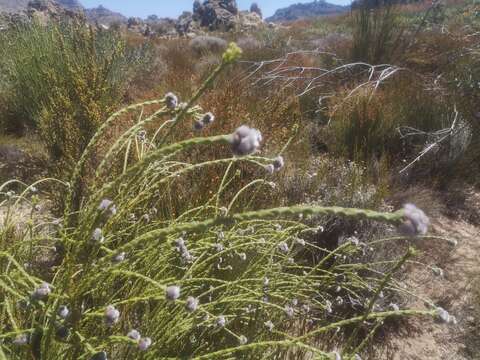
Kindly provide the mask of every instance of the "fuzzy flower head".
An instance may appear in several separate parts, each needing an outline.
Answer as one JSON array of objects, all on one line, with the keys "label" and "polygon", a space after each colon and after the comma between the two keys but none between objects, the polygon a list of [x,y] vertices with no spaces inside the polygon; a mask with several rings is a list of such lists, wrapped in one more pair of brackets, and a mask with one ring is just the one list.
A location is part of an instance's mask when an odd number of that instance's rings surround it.
[{"label": "fuzzy flower head", "polygon": [[168,286],[166,289],[165,296],[166,294],[166,299],[170,301],[174,301],[178,299],[180,296],[180,287],[178,286]]},{"label": "fuzzy flower head", "polygon": [[144,338],[141,338],[138,343],[138,348],[142,351],[146,351],[151,346],[152,342],[153,341],[149,338],[148,337]]},{"label": "fuzzy flower head", "polygon": [[60,306],[58,310],[58,314],[62,319],[66,319],[67,318],[69,314],[69,310],[67,306],[63,305],[61,306]]},{"label": "fuzzy flower head", "polygon": [[254,153],[258,150],[263,139],[261,133],[257,130],[244,125],[236,129],[237,130],[231,135],[230,142],[232,147],[232,151],[235,155],[242,156],[249,155]]},{"label": "fuzzy flower head", "polygon": [[98,208],[99,211],[107,213],[109,217],[116,215],[117,211],[115,204],[110,200],[108,199],[103,199],[100,204]]},{"label": "fuzzy flower head", "polygon": [[418,209],[415,205],[411,204],[404,204],[404,220],[403,224],[399,226],[399,232],[404,235],[413,237],[419,235],[424,235],[427,233],[430,222],[429,218],[425,214],[422,210]]},{"label": "fuzzy flower head", "polygon": [[98,243],[103,243],[105,239],[103,235],[102,229],[98,228],[97,228],[93,231],[92,236],[92,240]]},{"label": "fuzzy flower head", "polygon": [[224,327],[226,324],[226,320],[224,316],[223,315],[219,316],[216,320],[216,323],[218,327]]},{"label": "fuzzy flower head", "polygon": [[264,166],[265,171],[270,175],[273,175],[275,171],[275,168],[273,164],[269,164]]},{"label": "fuzzy flower head", "polygon": [[48,283],[44,282],[37,288],[36,288],[32,294],[32,298],[36,300],[44,300],[48,297],[51,292],[50,286]]},{"label": "fuzzy flower head", "polygon": [[23,346],[29,343],[29,338],[27,334],[18,334],[14,340],[13,339],[13,344],[17,346]]},{"label": "fuzzy flower head", "polygon": [[119,321],[120,313],[113,305],[109,305],[106,309],[104,314],[105,318],[105,320],[108,326],[112,326],[118,322]]},{"label": "fuzzy flower head", "polygon": [[265,322],[264,324],[269,331],[272,331],[274,327],[274,323],[273,325],[272,321],[268,320],[270,321]]},{"label": "fuzzy flower head", "polygon": [[292,318],[294,315],[294,311],[293,307],[289,306],[291,305],[286,305],[284,309],[286,314],[289,318]]},{"label": "fuzzy flower head", "polygon": [[119,263],[124,261],[126,257],[126,253],[124,252],[122,252],[117,254],[113,257],[113,261],[116,263]]},{"label": "fuzzy flower head", "polygon": [[283,253],[288,253],[289,249],[288,244],[286,242],[282,242],[278,244],[278,249]]},{"label": "fuzzy flower head", "polygon": [[455,316],[450,315],[446,310],[440,307],[437,307],[436,310],[436,314],[439,319],[443,322],[447,324],[457,324],[457,320],[456,320]]},{"label": "fuzzy flower head", "polygon": [[244,345],[248,343],[248,341],[247,337],[246,337],[243,335],[242,334],[239,338],[239,341],[240,345]]},{"label": "fuzzy flower head", "polygon": [[141,336],[141,335],[137,330],[133,329],[127,334],[127,337],[133,340],[138,341],[140,340]]},{"label": "fuzzy flower head", "polygon": [[177,108],[178,104],[178,99],[176,95],[171,92],[170,92],[165,95],[165,101],[167,108],[171,110],[175,110]]},{"label": "fuzzy flower head", "polygon": [[274,169],[275,171],[279,171],[283,168],[285,164],[284,159],[282,156],[279,156],[275,158],[273,162]]},{"label": "fuzzy flower head", "polygon": [[188,312],[195,312],[198,307],[199,304],[199,300],[198,299],[191,296],[189,297],[188,297],[186,301],[186,305],[185,305]]}]

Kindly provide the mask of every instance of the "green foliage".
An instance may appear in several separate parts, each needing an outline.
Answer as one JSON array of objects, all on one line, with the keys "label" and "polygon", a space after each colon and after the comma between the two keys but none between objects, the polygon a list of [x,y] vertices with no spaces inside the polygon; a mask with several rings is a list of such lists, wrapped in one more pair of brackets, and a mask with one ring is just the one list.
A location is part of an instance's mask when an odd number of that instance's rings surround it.
[{"label": "green foliage", "polygon": [[103,119],[119,105],[129,80],[141,63],[141,54],[127,49],[123,40],[115,32],[95,31],[82,22],[72,22],[41,24],[36,23],[20,24],[15,28],[3,32],[0,39],[1,59],[0,66],[4,74],[1,85],[3,102],[5,107],[2,122],[5,128],[15,131],[21,131],[26,128],[37,129],[52,159],[62,163],[63,171],[68,170],[77,159]]},{"label": "green foliage", "polygon": [[[434,315],[436,310],[387,310],[387,302],[381,311],[373,311],[382,292],[393,282],[392,275],[414,254],[407,248],[401,258],[382,259],[381,266],[355,261],[362,249],[352,241],[324,248],[314,241],[319,228],[307,224],[309,218],[326,215],[354,220],[373,220],[395,225],[403,223],[405,211],[387,213],[351,208],[312,206],[297,206],[259,210],[241,209],[235,213],[235,204],[241,198],[251,198],[271,183],[262,176],[231,195],[227,190],[234,186],[238,172],[250,167],[264,169],[273,159],[255,154],[231,157],[228,148],[238,138],[230,135],[191,138],[170,144],[170,133],[182,123],[198,120],[205,113],[195,102],[238,51],[232,46],[232,52],[199,89],[187,105],[174,108],[163,99],[132,105],[112,115],[95,133],[84,152],[67,189],[65,216],[58,221],[38,218],[35,212],[38,200],[31,186],[18,196],[6,192],[9,183],[0,187],[9,215],[19,205],[29,200],[32,210],[24,232],[16,232],[12,215],[5,216],[5,225],[0,231],[0,323],[2,328],[0,353],[11,359],[23,359],[30,354],[41,359],[91,359],[96,353],[104,351],[118,359],[142,358],[147,359],[191,358],[196,359],[279,359],[312,356],[323,360],[334,355],[317,341],[326,334],[339,345],[344,344],[343,352],[348,358],[365,346],[355,334],[371,330],[365,320],[379,321],[392,316]],[[138,122],[122,134],[109,147],[92,183],[91,192],[85,195],[77,208],[71,205],[77,190],[75,185],[84,174],[84,166],[110,128],[124,116],[139,113]],[[216,191],[202,206],[192,207],[190,198],[180,199],[175,190],[178,182],[212,166],[220,167]],[[212,160],[193,159],[186,161],[184,155],[193,149],[203,150],[206,146],[223,148],[222,156]],[[154,342],[142,353],[137,341],[125,336],[133,328]],[[123,162],[123,171],[118,175],[107,170],[116,162]],[[175,201],[187,203],[186,211],[175,212]],[[199,306],[188,309],[189,296],[199,300]],[[68,306],[69,314],[63,317],[58,313],[61,305]],[[336,328],[355,330],[350,338]],[[148,125],[155,125],[153,133],[140,133]],[[179,286],[179,295],[166,290],[172,285]],[[108,306],[114,306],[120,313],[106,312]],[[144,109],[150,105],[152,115],[144,115]],[[399,239],[393,238],[377,242],[384,243]]]},{"label": "green foliage", "polygon": [[392,62],[399,53],[403,40],[403,28],[400,23],[397,11],[394,5],[388,1],[380,1],[381,6],[370,7],[367,2],[352,12],[353,28],[353,43],[351,57],[352,61],[363,61],[372,64],[388,63]]}]

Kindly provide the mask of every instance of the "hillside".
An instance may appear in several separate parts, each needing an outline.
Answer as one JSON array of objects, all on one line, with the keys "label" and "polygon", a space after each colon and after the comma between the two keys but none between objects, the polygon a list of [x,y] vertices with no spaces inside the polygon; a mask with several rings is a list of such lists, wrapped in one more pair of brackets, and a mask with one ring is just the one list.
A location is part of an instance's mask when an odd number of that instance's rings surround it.
[{"label": "hillside", "polygon": [[272,22],[294,21],[295,20],[320,16],[338,14],[349,10],[348,6],[335,5],[322,0],[318,1],[317,0],[309,3],[301,3],[295,4],[285,8],[278,9],[274,15],[266,19],[267,21]]}]

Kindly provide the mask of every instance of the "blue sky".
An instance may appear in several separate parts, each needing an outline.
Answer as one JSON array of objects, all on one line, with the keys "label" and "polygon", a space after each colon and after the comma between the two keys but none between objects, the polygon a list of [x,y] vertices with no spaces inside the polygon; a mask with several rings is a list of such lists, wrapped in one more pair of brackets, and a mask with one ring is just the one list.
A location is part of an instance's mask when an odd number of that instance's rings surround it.
[{"label": "blue sky", "polygon": [[[185,10],[191,11],[193,0],[79,0],[83,5],[88,8],[102,5],[114,11],[120,12],[126,16],[135,16],[144,18],[151,14],[155,14],[161,17],[177,17]],[[288,0],[237,0],[238,6],[242,9],[248,9],[251,3],[255,1],[259,4],[265,16],[269,16],[273,14],[276,9],[300,2],[308,2],[310,1]],[[342,5],[349,4],[351,0],[330,0],[329,2]]]}]

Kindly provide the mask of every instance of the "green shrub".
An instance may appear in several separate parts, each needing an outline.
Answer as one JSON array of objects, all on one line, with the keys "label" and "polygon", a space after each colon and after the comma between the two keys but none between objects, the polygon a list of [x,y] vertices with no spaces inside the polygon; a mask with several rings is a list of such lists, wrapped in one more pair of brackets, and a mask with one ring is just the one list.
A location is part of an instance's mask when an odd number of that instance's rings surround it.
[{"label": "green shrub", "polygon": [[[239,54],[232,45],[221,64],[186,106],[174,106],[173,97],[133,105],[114,114],[96,131],[76,167],[65,196],[65,216],[57,221],[38,219],[35,212],[37,201],[31,186],[18,196],[6,192],[8,184],[0,186],[0,192],[5,198],[0,205],[7,206],[11,215],[16,205],[31,199],[32,210],[27,232],[17,231],[9,214],[0,232],[0,321],[0,356],[22,360],[30,355],[44,359],[99,359],[104,351],[118,359],[164,359],[181,358],[204,359],[274,359],[314,357],[320,359],[332,358],[335,344],[348,359],[365,347],[362,334],[374,333],[383,319],[394,316],[435,315],[438,310],[391,310],[380,293],[392,284],[392,276],[414,253],[409,247],[400,258],[382,259],[380,267],[355,261],[363,247],[351,240],[325,249],[314,241],[320,229],[307,225],[307,217],[331,215],[356,220],[364,219],[399,225],[411,217],[403,210],[392,213],[337,207],[297,206],[251,211],[248,205],[236,210],[236,202],[243,198],[251,199],[272,184],[265,177],[256,178],[234,194],[227,192],[243,168],[263,169],[274,162],[271,158],[254,153],[260,133],[243,128],[230,135],[191,138],[170,144],[170,135],[182,123],[191,123],[203,118],[204,110],[194,104],[219,73]],[[155,107],[154,115],[143,117],[111,144],[96,172],[96,180],[77,208],[74,203],[76,184],[84,173],[84,166],[112,125],[129,113],[141,112],[147,106]],[[176,183],[212,167],[220,168],[216,191],[202,206],[192,205],[191,197],[181,199],[173,189]],[[202,160],[203,149],[213,147],[223,150],[218,158]],[[123,171],[117,175],[107,170],[117,160],[124,162]],[[196,148],[200,157],[187,162],[181,156]],[[175,202],[187,203],[186,210],[179,213],[170,210]],[[136,328],[143,337],[143,343],[126,335]],[[155,133],[144,133],[145,126],[156,124]],[[153,339],[149,348],[141,352],[146,337]],[[51,266],[38,266],[44,260],[51,260]],[[198,183],[197,192],[203,192],[203,183]],[[321,342],[323,336],[329,336],[330,342]],[[376,244],[397,240],[392,237]]]},{"label": "green shrub", "polygon": [[37,129],[49,153],[54,161],[60,161],[63,172],[67,173],[79,156],[103,119],[119,105],[129,80],[141,63],[141,54],[127,49],[123,40],[115,32],[95,31],[81,22],[71,22],[50,23],[45,26],[37,23],[20,24],[16,27],[2,33],[0,40],[1,57],[0,66],[4,75],[1,82],[2,100],[5,109],[2,121],[5,128],[15,131],[21,131],[26,128]]},{"label": "green shrub", "polygon": [[373,6],[367,1],[362,2],[360,6],[352,11],[353,30],[353,40],[351,58],[354,61],[363,61],[372,64],[389,63],[395,60],[395,56],[400,54],[400,45],[403,45],[403,28],[400,23],[397,10],[392,2],[381,0]]}]

